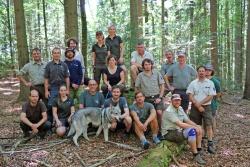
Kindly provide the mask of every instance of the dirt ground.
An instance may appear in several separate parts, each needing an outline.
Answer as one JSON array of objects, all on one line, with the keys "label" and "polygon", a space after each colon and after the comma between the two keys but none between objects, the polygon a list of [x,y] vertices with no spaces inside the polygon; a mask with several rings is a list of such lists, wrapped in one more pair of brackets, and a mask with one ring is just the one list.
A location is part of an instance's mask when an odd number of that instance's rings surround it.
[{"label": "dirt ground", "polygon": [[[79,141],[80,147],[75,147],[70,140],[57,138],[54,134],[48,136],[43,140],[36,138],[34,138],[25,143],[17,144],[22,138],[22,133],[19,127],[19,116],[21,108],[21,104],[16,102],[19,91],[19,81],[15,78],[10,77],[0,79],[0,152],[5,153],[0,156],[0,166],[16,167],[23,166],[27,167],[44,166],[63,167],[94,166],[111,167],[136,166],[137,162],[146,155],[147,152],[140,150],[140,144],[133,134],[128,138],[124,138],[123,133],[110,133],[110,140],[118,143],[122,143],[130,146],[133,148],[122,148],[110,143],[104,143],[103,137],[102,133],[98,138],[90,137],[91,141],[88,142],[80,136]],[[203,157],[207,162],[207,166],[233,166],[246,167],[250,166],[250,135],[250,101],[241,100],[239,95],[225,95],[224,98],[226,102],[221,105],[218,114],[218,127],[215,138],[217,154],[211,155],[206,152],[205,151]],[[187,166],[199,166],[192,161],[192,153],[188,150],[183,152],[180,156],[176,158],[178,162]],[[170,166],[177,166],[174,163]]]}]

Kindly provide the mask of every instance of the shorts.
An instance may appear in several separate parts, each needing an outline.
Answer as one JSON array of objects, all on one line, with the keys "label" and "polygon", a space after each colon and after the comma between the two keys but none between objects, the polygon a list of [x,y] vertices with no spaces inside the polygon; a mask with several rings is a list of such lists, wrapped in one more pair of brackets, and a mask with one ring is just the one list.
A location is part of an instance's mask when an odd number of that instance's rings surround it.
[{"label": "shorts", "polygon": [[169,141],[177,143],[181,143],[186,140],[188,139],[188,135],[189,131],[193,128],[187,128],[182,130],[180,129],[173,130],[169,130],[168,129],[167,134],[166,133],[163,137],[163,139],[165,139]]},{"label": "shorts", "polygon": [[155,101],[158,97],[159,99],[159,95],[155,95],[154,97],[145,97],[145,101],[150,103],[153,104],[156,110],[164,110],[164,105],[162,100],[157,104],[156,105]]},{"label": "shorts", "polygon": [[192,121],[199,125],[202,125],[202,121],[205,125],[206,126],[212,126],[212,113],[211,106],[209,105],[205,106],[201,106],[204,107],[205,111],[203,112],[199,112],[197,108],[196,107],[192,105],[191,109],[190,114],[189,116]]}]

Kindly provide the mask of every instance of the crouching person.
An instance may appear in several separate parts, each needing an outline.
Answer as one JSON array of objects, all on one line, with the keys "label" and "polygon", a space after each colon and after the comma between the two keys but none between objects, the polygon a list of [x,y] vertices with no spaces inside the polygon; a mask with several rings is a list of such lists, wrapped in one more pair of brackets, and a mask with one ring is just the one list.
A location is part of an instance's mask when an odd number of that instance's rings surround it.
[{"label": "crouching person", "polygon": [[74,112],[75,112],[74,103],[72,99],[67,96],[67,89],[65,85],[63,85],[59,87],[59,93],[58,97],[54,99],[52,103],[52,107],[53,117],[55,121],[56,132],[58,136],[63,137],[65,134],[70,122],[71,122],[71,118]]},{"label": "crouching person", "polygon": [[39,101],[39,95],[38,91],[34,89],[35,90],[31,90],[29,96],[29,101],[25,103],[22,107],[22,111],[20,117],[21,123],[20,121],[20,126],[24,134],[24,137],[28,137],[30,136],[30,132],[31,130],[33,134],[38,134],[42,140],[45,136],[48,129],[49,130],[51,128],[51,124],[48,120],[47,122],[47,110],[45,104],[41,101]]},{"label": "crouching person", "polygon": [[206,163],[202,158],[200,154],[201,153],[201,149],[202,131],[201,127],[190,120],[186,114],[181,106],[181,98],[179,94],[173,94],[171,98],[171,103],[170,105],[163,114],[162,124],[161,128],[161,132],[163,136],[163,139],[170,140],[168,141],[179,143],[187,139],[192,151],[194,158],[195,161],[200,164],[204,164]]},{"label": "crouching person", "polygon": [[143,93],[139,91],[135,93],[135,102],[134,104],[130,106],[130,112],[132,117],[134,121],[134,126],[136,135],[138,136],[142,144],[142,146],[144,149],[148,149],[149,147],[149,143],[145,137],[145,132],[148,132],[148,127],[149,125],[153,135],[153,141],[155,144],[159,144],[161,142],[160,141],[157,136],[158,132],[159,129],[157,120],[156,111],[154,107],[151,103],[145,102],[144,103],[145,97]]}]

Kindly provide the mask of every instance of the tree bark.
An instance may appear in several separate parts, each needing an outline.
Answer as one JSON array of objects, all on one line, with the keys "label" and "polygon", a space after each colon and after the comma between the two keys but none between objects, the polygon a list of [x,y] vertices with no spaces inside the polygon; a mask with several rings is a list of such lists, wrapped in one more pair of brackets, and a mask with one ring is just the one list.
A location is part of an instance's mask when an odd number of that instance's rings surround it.
[{"label": "tree bark", "polygon": [[210,0],[210,28],[211,38],[210,36],[211,42],[211,60],[213,67],[214,65],[215,70],[220,77],[218,63],[218,59],[217,42],[217,0]]},{"label": "tree bark", "polygon": [[248,10],[247,25],[248,23],[247,32],[247,39],[246,56],[246,76],[245,85],[244,94],[243,98],[248,99],[250,99],[250,71],[249,73],[250,69],[250,0],[246,1],[248,2],[248,8],[247,12]]},{"label": "tree bark", "polygon": [[78,41],[78,24],[77,7],[77,0],[64,0],[64,5],[65,21],[65,39],[67,39],[71,37],[75,37]]},{"label": "tree bark", "polygon": [[227,65],[227,70],[226,83],[227,81],[226,86],[228,86],[230,84],[229,81],[232,81],[232,70],[233,68],[231,64],[232,64],[231,55],[231,37],[230,28],[229,11],[229,2],[227,1],[225,1],[225,20],[226,36],[226,53],[225,51],[227,58],[226,57]]},{"label": "tree bark", "polygon": [[[23,67],[29,60],[27,42],[26,30],[25,23],[25,18],[24,13],[23,0],[14,0],[14,8],[15,14],[16,28],[17,44],[18,56],[18,60],[19,68]],[[21,84],[20,89],[19,100],[25,100],[27,96],[27,90],[23,84]]]},{"label": "tree bark", "polygon": [[12,27],[11,27],[10,8],[10,0],[6,0],[6,7],[7,17],[8,33],[9,48],[10,52],[11,60],[12,67],[10,68],[14,69],[14,63],[15,65],[14,60],[14,55],[12,47],[13,47],[12,40],[12,35],[11,31]]},{"label": "tree bark", "polygon": [[88,46],[87,39],[87,22],[86,15],[85,4],[85,0],[80,0],[81,17],[82,27],[82,47],[81,49],[84,60],[85,69],[85,73],[86,77],[88,75],[87,60],[87,44]]},{"label": "tree bark", "polygon": [[137,0],[130,0],[130,28],[131,32],[130,41],[130,54],[133,50],[134,51],[135,46],[138,38],[137,39],[138,25],[138,19],[137,4]]},{"label": "tree bark", "polygon": [[46,59],[49,59],[48,46],[48,42],[47,27],[47,23],[46,8],[46,4],[45,0],[42,0],[43,8],[43,14],[44,28],[45,40],[44,38],[45,44],[45,55]]}]

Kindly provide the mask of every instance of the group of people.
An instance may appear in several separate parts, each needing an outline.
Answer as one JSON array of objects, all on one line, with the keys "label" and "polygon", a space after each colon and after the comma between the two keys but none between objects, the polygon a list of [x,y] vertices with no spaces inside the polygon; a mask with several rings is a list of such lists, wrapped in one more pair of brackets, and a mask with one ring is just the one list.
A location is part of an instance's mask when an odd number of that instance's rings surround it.
[{"label": "group of people", "polygon": [[[206,133],[208,140],[207,152],[214,154],[215,153],[213,141],[215,126],[215,118],[218,105],[217,98],[220,93],[220,84],[218,79],[213,77],[214,71],[212,65],[200,66],[196,70],[190,65],[186,64],[186,60],[187,56],[185,52],[177,52],[177,58],[178,62],[175,62],[173,52],[169,50],[165,51],[166,61],[162,64],[162,68],[159,72],[154,65],[154,56],[146,50],[143,43],[137,43],[135,51],[131,53],[131,64],[130,68],[131,80],[131,88],[135,91],[134,102],[129,106],[126,99],[123,95],[125,84],[127,81],[127,70],[124,64],[124,53],[123,42],[120,36],[116,35],[115,25],[108,27],[109,36],[105,38],[101,31],[96,31],[96,36],[97,42],[92,47],[93,80],[88,78],[84,75],[85,70],[83,61],[83,57],[77,49],[78,41],[71,37],[67,42],[67,47],[65,51],[65,55],[61,57],[61,49],[56,47],[52,51],[52,60],[47,63],[43,62],[41,58],[41,52],[38,48],[32,49],[32,55],[33,61],[25,65],[20,71],[18,75],[21,81],[30,88],[29,100],[22,107],[20,128],[24,131],[24,136],[29,136],[31,132],[44,138],[47,132],[54,126],[56,130],[57,135],[61,136],[65,135],[70,124],[72,115],[76,112],[75,107],[80,109],[88,107],[94,107],[103,108],[111,106],[119,106],[122,112],[120,123],[113,119],[110,130],[115,130],[119,128],[124,129],[124,134],[129,135],[133,130],[140,140],[143,148],[146,149],[151,145],[145,136],[151,129],[153,143],[158,144],[162,140],[167,140],[179,143],[187,139],[191,147],[195,161],[201,164],[206,164],[201,155],[202,147],[201,142]],[[170,99],[165,97],[168,92],[172,93]],[[100,82],[103,78],[103,84],[100,91]],[[24,78],[27,73],[29,81]],[[75,101],[80,104],[77,107]],[[85,90],[83,85],[88,86]]]}]

